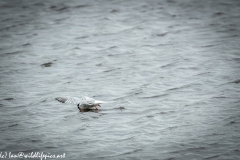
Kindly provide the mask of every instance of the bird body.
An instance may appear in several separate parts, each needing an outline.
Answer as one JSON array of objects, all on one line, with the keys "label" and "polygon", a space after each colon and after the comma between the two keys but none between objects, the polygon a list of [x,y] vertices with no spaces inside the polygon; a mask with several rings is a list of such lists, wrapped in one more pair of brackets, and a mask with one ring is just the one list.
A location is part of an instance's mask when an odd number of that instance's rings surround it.
[{"label": "bird body", "polygon": [[71,97],[59,97],[55,98],[57,101],[68,104],[77,104],[78,107],[80,111],[84,110],[85,109],[90,109],[94,108],[98,110],[97,106],[101,107],[100,104],[105,103],[110,103],[108,102],[107,102],[96,100],[92,98],[85,96],[81,97],[83,98]]}]

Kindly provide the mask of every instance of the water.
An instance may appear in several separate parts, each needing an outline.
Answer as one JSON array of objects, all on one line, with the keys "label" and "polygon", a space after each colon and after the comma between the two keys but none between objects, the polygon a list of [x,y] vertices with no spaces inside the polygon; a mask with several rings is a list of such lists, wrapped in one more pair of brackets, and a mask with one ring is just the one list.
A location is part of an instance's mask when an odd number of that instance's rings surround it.
[{"label": "water", "polygon": [[[0,5],[0,89],[0,120],[0,151],[18,153],[42,152],[53,154],[66,154],[66,159],[143,159],[164,159],[168,160],[205,159],[223,160],[230,159],[235,160],[240,158],[240,101],[239,97],[240,87],[240,31],[240,4],[238,0],[220,1],[208,0],[202,1],[192,0],[176,1],[172,0],[128,1],[121,0],[117,1],[106,0],[90,1],[84,0],[60,1],[25,1],[1,0]],[[86,94],[96,99],[107,101],[116,101],[112,104],[105,104],[96,112],[79,112],[76,106],[62,104],[54,100],[55,97],[64,96],[80,97]]]}]

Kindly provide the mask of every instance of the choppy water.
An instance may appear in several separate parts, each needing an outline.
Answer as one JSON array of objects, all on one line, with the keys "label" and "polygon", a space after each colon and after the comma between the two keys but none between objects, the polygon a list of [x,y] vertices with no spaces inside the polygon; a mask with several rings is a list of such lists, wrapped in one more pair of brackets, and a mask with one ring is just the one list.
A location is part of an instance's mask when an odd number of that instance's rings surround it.
[{"label": "choppy water", "polygon": [[[170,0],[130,1],[126,0],[70,1],[26,1],[0,0],[0,7],[0,131],[0,151],[22,152],[45,152],[53,154],[59,154],[66,153],[66,159],[161,159],[176,160],[197,159],[235,160],[240,158],[240,37],[240,2],[236,0],[223,1],[203,0],[188,0],[180,1]],[[65,105],[53,100],[57,96],[71,96],[80,97],[86,94],[99,100],[114,101],[116,103],[103,105],[98,112],[79,112],[77,106]]]}]

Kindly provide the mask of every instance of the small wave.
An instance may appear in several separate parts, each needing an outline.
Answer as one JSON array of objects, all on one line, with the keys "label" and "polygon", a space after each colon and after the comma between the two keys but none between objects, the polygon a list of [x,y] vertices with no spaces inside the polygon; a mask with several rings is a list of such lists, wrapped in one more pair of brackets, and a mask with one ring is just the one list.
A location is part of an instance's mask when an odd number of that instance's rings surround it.
[{"label": "small wave", "polygon": [[217,12],[212,15],[217,16],[221,16],[225,14],[222,12]]},{"label": "small wave", "polygon": [[99,159],[107,158],[121,156],[127,155],[138,152],[144,150],[142,149],[134,149],[134,150],[122,153],[111,155],[102,156],[96,157]]},{"label": "small wave", "polygon": [[204,73],[200,73],[193,76],[198,76],[208,74],[212,73],[210,72],[202,72]]},{"label": "small wave", "polygon": [[10,98],[12,97],[8,98],[3,99],[9,101],[15,100],[13,99],[15,98]]},{"label": "small wave", "polygon": [[30,46],[32,44],[28,43],[26,43],[21,46],[27,47],[25,46]]},{"label": "small wave", "polygon": [[42,140],[36,140],[32,139],[31,142],[40,142]]},{"label": "small wave", "polygon": [[69,19],[67,18],[61,18],[60,19],[56,19],[54,20],[55,22],[59,22]]},{"label": "small wave", "polygon": [[205,150],[208,148],[202,147],[197,147],[193,148],[189,148],[186,150],[190,151],[194,151]]},{"label": "small wave", "polygon": [[45,6],[45,4],[40,2],[38,2],[33,5],[35,6]]},{"label": "small wave", "polygon": [[213,159],[219,157],[221,155],[213,155],[215,156],[211,156],[204,159]]},{"label": "small wave", "polygon": [[194,85],[201,85],[201,83],[189,83],[191,84],[186,84],[178,87],[174,87],[166,90],[167,91],[172,91],[181,89],[191,87]]},{"label": "small wave", "polygon": [[76,39],[85,39],[89,37],[90,36],[83,36],[79,37],[74,38]]},{"label": "small wave", "polygon": [[232,121],[227,124],[225,126],[233,125],[239,123],[235,121]]},{"label": "small wave", "polygon": [[207,47],[205,48],[209,47],[213,47],[218,45],[220,44],[213,44],[211,45],[200,46],[203,47]]},{"label": "small wave", "polygon": [[113,68],[115,69],[111,69],[103,71],[104,72],[108,73],[109,72],[110,72],[121,69],[122,68]]},{"label": "small wave", "polygon": [[7,127],[14,127],[19,125],[17,124],[12,124],[14,125],[10,125]]},{"label": "small wave", "polygon": [[68,9],[68,8],[69,7],[65,6],[59,8],[56,6],[50,6],[49,8],[56,11],[62,11]]},{"label": "small wave", "polygon": [[151,98],[155,98],[164,97],[168,95],[169,94],[164,93],[166,94],[152,95],[154,96],[142,97],[143,98],[148,98],[146,99]]},{"label": "small wave", "polygon": [[178,61],[174,61],[174,62],[166,64],[166,65],[161,66],[161,68],[165,68],[174,66],[177,62]]},{"label": "small wave", "polygon": [[102,66],[103,64],[104,63],[100,63],[96,64],[96,66]]},{"label": "small wave", "polygon": [[11,18],[7,18],[5,19],[4,19],[0,22],[10,21],[14,20]]},{"label": "small wave", "polygon": [[127,152],[121,155],[125,155],[138,152],[144,150],[142,149],[135,149],[135,150]]},{"label": "small wave", "polygon": [[159,34],[156,34],[156,36],[162,37],[167,35],[169,33],[167,32]]},{"label": "small wave", "polygon": [[178,126],[171,126],[173,127],[168,127],[167,130],[172,130],[178,128]]},{"label": "small wave", "polygon": [[13,25],[3,28],[0,29],[1,30],[9,30],[9,29],[17,27],[17,25]]},{"label": "small wave", "polygon": [[125,107],[121,106],[122,107],[114,108],[115,109],[121,109],[119,110],[127,109]]},{"label": "small wave", "polygon": [[236,83],[236,84],[240,83],[240,79],[234,81],[231,83]]},{"label": "small wave", "polygon": [[1,55],[15,55],[23,52],[21,51],[17,51],[13,52],[4,53]]},{"label": "small wave", "polygon": [[51,67],[53,63],[52,62],[48,62],[41,65],[43,67]]},{"label": "small wave", "polygon": [[47,146],[46,148],[50,149],[54,148],[58,148],[59,147],[51,146]]},{"label": "small wave", "polygon": [[120,11],[118,10],[114,9],[109,12],[111,13],[116,13]]},{"label": "small wave", "polygon": [[212,98],[228,98],[230,97],[222,96],[217,96],[215,97]]},{"label": "small wave", "polygon": [[102,51],[112,49],[119,48],[116,46],[111,46],[111,47],[101,50]]},{"label": "small wave", "polygon": [[78,5],[72,8],[85,8],[91,6],[86,4],[84,5]]}]

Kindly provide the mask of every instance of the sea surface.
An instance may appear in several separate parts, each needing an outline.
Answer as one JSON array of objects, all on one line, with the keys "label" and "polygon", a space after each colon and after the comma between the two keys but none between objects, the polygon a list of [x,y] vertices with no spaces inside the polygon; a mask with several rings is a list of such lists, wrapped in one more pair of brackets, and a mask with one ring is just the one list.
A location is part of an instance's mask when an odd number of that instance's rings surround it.
[{"label": "sea surface", "polygon": [[[240,0],[234,0],[129,0],[58,0],[54,1],[46,0],[0,0],[0,153],[22,153],[41,152],[48,154],[65,154],[65,160],[236,160],[240,159]],[[115,102],[101,105],[98,111],[79,112],[76,105],[63,104],[55,100],[56,97],[66,96],[79,97],[86,95],[99,100]],[[6,159],[25,159],[19,157]]]}]

